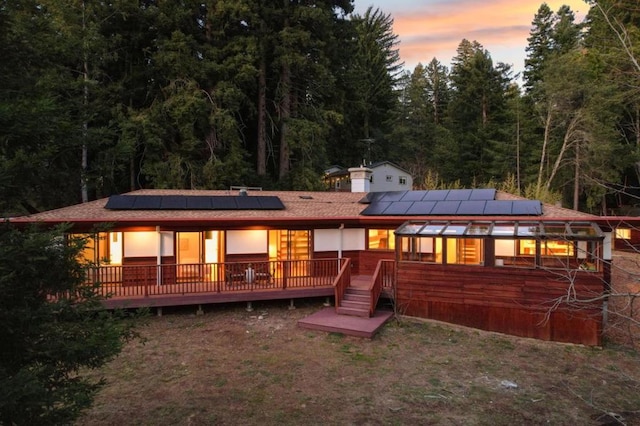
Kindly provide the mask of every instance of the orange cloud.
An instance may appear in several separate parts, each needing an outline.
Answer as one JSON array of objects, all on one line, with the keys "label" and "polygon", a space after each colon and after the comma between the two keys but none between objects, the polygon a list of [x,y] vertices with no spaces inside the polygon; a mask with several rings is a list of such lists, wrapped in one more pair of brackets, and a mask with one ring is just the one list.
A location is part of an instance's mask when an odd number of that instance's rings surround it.
[{"label": "orange cloud", "polygon": [[[401,56],[408,70],[412,70],[418,62],[427,63],[434,57],[448,67],[462,38],[481,43],[489,52],[495,62],[503,62],[513,64],[515,69],[522,69],[527,41],[531,28],[531,23],[542,2],[538,0],[515,1],[511,0],[493,0],[482,2],[474,0],[438,1],[408,6],[393,12],[394,4],[388,7],[378,6],[382,11],[392,16],[394,20],[394,32],[398,35],[401,42],[399,46]],[[569,5],[576,15],[576,21],[581,22],[589,7],[581,0],[567,0],[565,1],[546,1],[550,8],[555,12],[563,4]]]}]

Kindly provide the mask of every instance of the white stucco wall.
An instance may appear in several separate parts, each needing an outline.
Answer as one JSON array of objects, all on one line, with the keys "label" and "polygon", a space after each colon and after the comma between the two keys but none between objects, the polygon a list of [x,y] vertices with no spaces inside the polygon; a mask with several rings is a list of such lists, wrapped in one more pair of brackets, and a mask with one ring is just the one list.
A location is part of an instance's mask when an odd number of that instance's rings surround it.
[{"label": "white stucco wall", "polygon": [[[318,252],[329,251],[336,251],[340,250],[340,229],[316,229],[314,232],[314,251]],[[364,250],[365,244],[365,229],[342,229],[342,251],[353,250]]]},{"label": "white stucco wall", "polygon": [[227,254],[243,254],[266,253],[268,252],[268,230],[231,230],[227,231],[226,250]]}]

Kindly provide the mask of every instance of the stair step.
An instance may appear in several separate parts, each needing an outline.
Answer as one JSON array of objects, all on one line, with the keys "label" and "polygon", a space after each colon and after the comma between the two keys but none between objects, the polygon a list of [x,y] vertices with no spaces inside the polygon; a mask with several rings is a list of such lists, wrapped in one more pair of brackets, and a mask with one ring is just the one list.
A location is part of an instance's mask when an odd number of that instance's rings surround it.
[{"label": "stair step", "polygon": [[343,300],[341,303],[341,307],[344,307],[356,309],[367,310],[368,312],[369,306],[369,302],[363,302],[347,300]]},{"label": "stair step", "polygon": [[362,295],[366,295],[366,296],[370,295],[370,293],[368,289],[363,288],[351,287],[347,287],[345,290],[345,294]]},{"label": "stair step", "polygon": [[366,295],[351,294],[345,293],[343,297],[343,300],[356,301],[356,302],[369,303],[370,299],[370,295]]},{"label": "stair step", "polygon": [[343,307],[338,307],[336,310],[337,313],[343,315],[347,315],[361,317],[366,317],[366,318],[370,317],[368,309],[366,310],[358,309]]}]

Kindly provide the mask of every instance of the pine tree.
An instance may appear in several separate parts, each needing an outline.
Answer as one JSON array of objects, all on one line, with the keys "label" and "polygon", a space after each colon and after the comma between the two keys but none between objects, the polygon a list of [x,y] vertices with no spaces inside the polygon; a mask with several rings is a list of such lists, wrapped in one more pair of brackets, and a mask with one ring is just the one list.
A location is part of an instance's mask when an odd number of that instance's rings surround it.
[{"label": "pine tree", "polygon": [[62,236],[62,229],[47,231],[40,229],[19,230],[5,222],[0,227],[0,353],[0,423],[5,425],[22,424],[53,425],[73,423],[83,409],[88,408],[102,383],[88,378],[83,371],[100,367],[119,353],[125,341],[134,336],[131,322],[125,322],[116,314],[100,309],[100,299],[94,292],[94,288],[84,285],[85,271],[76,258],[86,241],[72,238],[66,244]]}]

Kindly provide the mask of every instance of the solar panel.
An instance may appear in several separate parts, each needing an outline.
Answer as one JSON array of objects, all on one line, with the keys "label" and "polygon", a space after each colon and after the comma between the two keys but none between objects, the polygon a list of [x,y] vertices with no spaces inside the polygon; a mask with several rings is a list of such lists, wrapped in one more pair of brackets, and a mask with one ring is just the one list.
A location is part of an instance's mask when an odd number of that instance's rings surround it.
[{"label": "solar panel", "polygon": [[236,196],[235,200],[238,209],[243,210],[251,210],[260,209],[260,205],[258,200],[254,197],[246,196]]},{"label": "solar panel", "polygon": [[456,190],[400,191],[370,193],[370,204],[361,214],[366,215],[378,215],[397,216],[408,215],[419,216],[432,215],[455,216],[514,215],[542,215],[542,202],[535,200],[495,200],[497,191],[493,189],[458,189]]},{"label": "solar panel", "polygon": [[261,209],[266,210],[281,210],[286,208],[279,198],[275,196],[261,196],[256,198],[260,201]]},{"label": "solar panel", "polygon": [[431,215],[455,215],[457,211],[461,201],[438,201],[435,205],[431,212]]},{"label": "solar panel", "polygon": [[133,204],[132,209],[137,210],[141,210],[154,209],[152,210],[160,209],[161,205],[161,201],[162,201],[160,196],[134,196],[135,199]]},{"label": "solar panel", "polygon": [[188,209],[193,210],[280,210],[286,208],[281,200],[276,196],[254,197],[256,196],[198,196],[176,195],[115,195],[108,198],[105,208],[113,210],[184,210]]},{"label": "solar panel", "polygon": [[473,189],[469,198],[469,200],[482,200],[486,201],[495,199],[496,191],[497,193],[496,189],[489,188],[487,189]]},{"label": "solar panel", "polygon": [[457,211],[457,215],[483,215],[485,207],[486,201],[461,201]]},{"label": "solar panel", "polygon": [[161,209],[180,210],[186,209],[187,205],[186,200],[184,196],[164,196],[161,200]]},{"label": "solar panel", "polygon": [[471,194],[472,190],[470,189],[456,189],[454,190],[450,190],[449,193],[445,199],[445,200],[450,201],[459,201],[468,200]]},{"label": "solar panel", "polygon": [[449,192],[449,190],[429,190],[422,200],[425,201],[438,201],[445,200]]},{"label": "solar panel", "polygon": [[540,201],[534,200],[517,200],[513,202],[512,214],[517,215],[542,215],[542,206]]},{"label": "solar panel", "polygon": [[110,196],[105,207],[107,209],[119,210],[120,209],[131,209],[133,205],[134,199],[136,197],[130,196],[118,195]]},{"label": "solar panel", "polygon": [[387,192],[384,192],[380,199],[380,201],[391,202],[400,201],[407,192],[408,191],[391,191]]},{"label": "solar panel", "polygon": [[406,202],[398,201],[392,203],[384,210],[383,215],[405,215],[408,209],[412,206],[413,202]]},{"label": "solar panel", "polygon": [[436,203],[435,201],[415,201],[412,205],[407,211],[407,215],[429,215]]},{"label": "solar panel", "polygon": [[423,197],[427,194],[428,191],[424,191],[420,190],[422,191],[407,191],[403,197],[402,197],[401,201],[422,201]]},{"label": "solar panel", "polygon": [[187,196],[186,201],[187,209],[200,210],[209,210],[213,208],[212,203],[210,197],[192,196]]},{"label": "solar panel", "polygon": [[484,213],[486,215],[508,215],[512,214],[512,201],[500,200],[491,200],[486,202]]},{"label": "solar panel", "polygon": [[236,196],[212,196],[211,199],[212,209],[219,210],[237,210],[237,205],[235,201]]},{"label": "solar panel", "polygon": [[372,203],[360,213],[363,215],[382,215],[385,210],[392,203],[388,202],[378,201],[379,202]]}]

